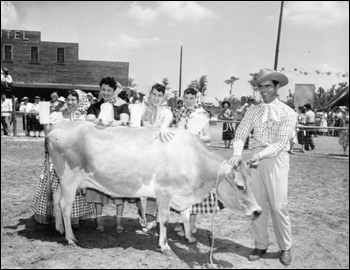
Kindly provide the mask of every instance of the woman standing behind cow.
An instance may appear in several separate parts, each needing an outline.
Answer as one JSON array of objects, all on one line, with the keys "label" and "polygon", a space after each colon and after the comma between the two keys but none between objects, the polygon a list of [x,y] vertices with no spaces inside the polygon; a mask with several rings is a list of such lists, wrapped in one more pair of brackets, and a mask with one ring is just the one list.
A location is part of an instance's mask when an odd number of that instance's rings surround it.
[{"label": "woman standing behind cow", "polygon": [[[91,189],[87,189],[86,196],[86,200],[89,202],[95,203],[96,213],[96,220],[97,226],[96,230],[100,232],[104,232],[105,228],[104,230],[102,215],[103,206],[107,204],[116,204],[116,229],[117,233],[122,233],[124,229],[121,224],[122,217],[124,208],[124,202],[122,198],[113,198],[103,193],[96,190]],[[109,103],[113,102],[113,97],[117,88],[117,83],[113,77],[106,77],[101,80],[100,85],[100,92],[101,100],[96,103],[91,105],[88,110],[86,120],[94,123],[100,126],[99,117],[101,110],[101,105],[105,103]],[[114,119],[110,125],[111,126],[122,126],[127,124],[129,120],[130,113],[128,108],[128,104],[124,103],[124,104],[119,103],[118,106],[114,105],[113,107],[114,113]]]},{"label": "woman standing behind cow", "polygon": [[[59,180],[52,163],[51,158],[49,158],[48,153],[46,153],[49,164],[49,173],[48,171],[46,161],[44,163],[34,197],[33,207],[34,211],[34,220],[39,223],[48,225],[50,217],[47,207],[47,196],[46,189],[48,177],[48,172],[51,176],[52,186],[52,194],[59,187]],[[60,112],[53,112],[50,116],[50,123],[55,124],[64,121],[81,121],[85,120],[86,110],[88,106],[86,94],[79,90],[72,90],[67,97],[67,108]],[[72,209],[71,220],[72,227],[77,227],[79,224],[79,219],[83,220],[89,218],[94,211],[94,205],[87,203],[83,194],[76,194]]]},{"label": "woman standing behind cow", "polygon": [[[180,110],[177,116],[177,128],[184,129],[189,131],[195,135],[204,143],[208,143],[211,141],[211,137],[209,129],[209,120],[204,109],[198,103],[198,91],[193,88],[189,88],[184,91],[184,108]],[[214,195],[210,194],[209,193],[209,197],[201,203],[197,204],[191,206],[190,213],[190,224],[191,232],[196,234],[197,230],[196,225],[196,220],[197,214],[201,214],[212,213],[216,210],[215,207],[215,200]],[[185,234],[182,226],[175,227],[175,231],[178,231],[178,236],[184,236]]]},{"label": "woman standing behind cow", "polygon": [[[142,126],[150,128],[160,128],[158,135],[160,140],[170,140],[172,135],[168,128],[171,124],[173,120],[173,115],[169,107],[167,106],[166,101],[167,97],[166,92],[166,86],[157,83],[152,86],[150,93],[150,96],[147,101],[142,104],[143,111],[142,114]],[[147,233],[156,227],[157,207],[156,200],[152,198],[147,198],[147,202],[146,215],[147,224],[145,228],[142,229]],[[141,217],[141,212],[139,209],[139,213]],[[140,205],[138,205],[138,206],[140,210]]]}]

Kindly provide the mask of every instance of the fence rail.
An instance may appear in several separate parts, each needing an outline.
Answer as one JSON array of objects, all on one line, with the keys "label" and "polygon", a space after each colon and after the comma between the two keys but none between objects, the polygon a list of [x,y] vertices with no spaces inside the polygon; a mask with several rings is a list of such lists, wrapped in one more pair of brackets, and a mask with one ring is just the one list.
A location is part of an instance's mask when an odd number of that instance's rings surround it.
[{"label": "fence rail", "polygon": [[[348,127],[329,127],[311,126],[297,125],[296,127],[300,129],[323,129],[340,130],[347,130],[350,128]],[[217,120],[211,119],[210,122],[222,122],[235,123],[239,123],[242,121],[232,120]]]},{"label": "fence rail", "polygon": [[[11,114],[11,119],[10,126],[12,123],[13,129],[13,136],[18,136],[18,132],[17,127],[18,119],[21,119],[22,116],[31,115],[38,115],[38,113],[27,113],[16,111],[3,111],[2,114],[7,113]],[[316,130],[320,129],[335,130],[349,130],[349,127],[327,127],[313,126],[309,126],[297,125],[297,129],[298,128],[302,130],[311,129]],[[210,123],[222,123],[226,122],[233,123],[239,123],[242,121],[234,120],[220,120],[212,119],[211,118]],[[27,128],[27,118],[25,117],[24,116],[23,121],[25,121],[23,126]]]}]

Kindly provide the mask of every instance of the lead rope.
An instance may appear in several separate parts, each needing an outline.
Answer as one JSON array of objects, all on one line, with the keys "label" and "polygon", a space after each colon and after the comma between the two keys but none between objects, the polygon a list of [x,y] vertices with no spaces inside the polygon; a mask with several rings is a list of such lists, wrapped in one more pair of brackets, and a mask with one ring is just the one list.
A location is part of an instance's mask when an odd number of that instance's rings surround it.
[{"label": "lead rope", "polygon": [[215,239],[214,234],[214,221],[215,215],[217,211],[218,202],[217,189],[218,182],[219,176],[221,169],[225,162],[227,162],[228,161],[224,160],[221,165],[218,171],[216,180],[215,187],[212,191],[214,193],[215,197],[215,204],[214,211],[212,217],[211,229],[212,233],[212,241],[210,253],[210,262],[213,268],[216,269],[218,269],[217,268],[213,262],[212,260],[213,254],[214,243]]}]

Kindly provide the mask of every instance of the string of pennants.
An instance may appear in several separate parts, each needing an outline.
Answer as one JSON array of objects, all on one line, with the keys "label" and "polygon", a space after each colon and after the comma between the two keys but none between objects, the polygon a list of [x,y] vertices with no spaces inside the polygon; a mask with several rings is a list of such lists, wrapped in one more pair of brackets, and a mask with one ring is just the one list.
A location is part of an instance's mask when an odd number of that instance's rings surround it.
[{"label": "string of pennants", "polygon": [[340,71],[335,72],[327,71],[316,70],[310,71],[311,70],[306,70],[303,68],[294,68],[293,70],[287,69],[286,69],[283,67],[277,71],[282,72],[286,72],[293,73],[299,76],[302,75],[306,76],[315,73],[318,75],[335,75],[340,78],[341,77],[346,78],[344,77],[349,77],[349,72],[345,73],[344,73]]}]

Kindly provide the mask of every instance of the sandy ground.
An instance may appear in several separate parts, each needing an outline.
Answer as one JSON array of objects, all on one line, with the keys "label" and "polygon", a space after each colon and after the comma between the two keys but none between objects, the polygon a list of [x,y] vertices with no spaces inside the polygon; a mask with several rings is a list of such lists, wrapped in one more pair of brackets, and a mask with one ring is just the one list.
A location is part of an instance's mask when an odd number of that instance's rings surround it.
[{"label": "sandy ground", "polygon": [[[212,268],[209,258],[211,239],[212,215],[198,215],[197,244],[188,244],[183,238],[176,235],[172,228],[181,220],[178,214],[171,213],[168,235],[169,244],[178,257],[167,258],[157,249],[158,237],[137,233],[140,229],[137,219],[135,204],[126,203],[123,222],[125,232],[121,234],[115,233],[115,207],[109,205],[104,209],[106,233],[95,232],[95,220],[92,218],[81,225],[81,229],[73,231],[80,242],[76,248],[67,245],[64,237],[47,226],[39,225],[32,220],[33,213],[31,207],[33,197],[44,157],[43,138],[1,137],[1,268],[50,269],[55,268],[128,268],[132,269],[143,268],[186,268],[203,269]],[[316,137],[316,150],[303,154],[298,151],[300,146],[296,145],[296,155],[291,157],[291,166],[289,186],[289,208],[292,224],[294,247],[294,260],[288,268],[320,269],[349,268],[349,158],[341,155],[342,149],[335,137]],[[213,260],[217,268],[283,268],[278,259],[278,246],[270,221],[270,238],[271,244],[266,255],[258,261],[252,262],[246,260],[253,248],[253,239],[251,231],[251,222],[239,211],[223,210],[214,217],[214,232],[215,240]],[[232,153],[232,149],[224,149],[221,139],[221,125],[210,127],[214,138],[210,148],[228,159]],[[244,157],[248,157],[251,151],[244,151]],[[254,147],[254,139],[249,147]]]}]

